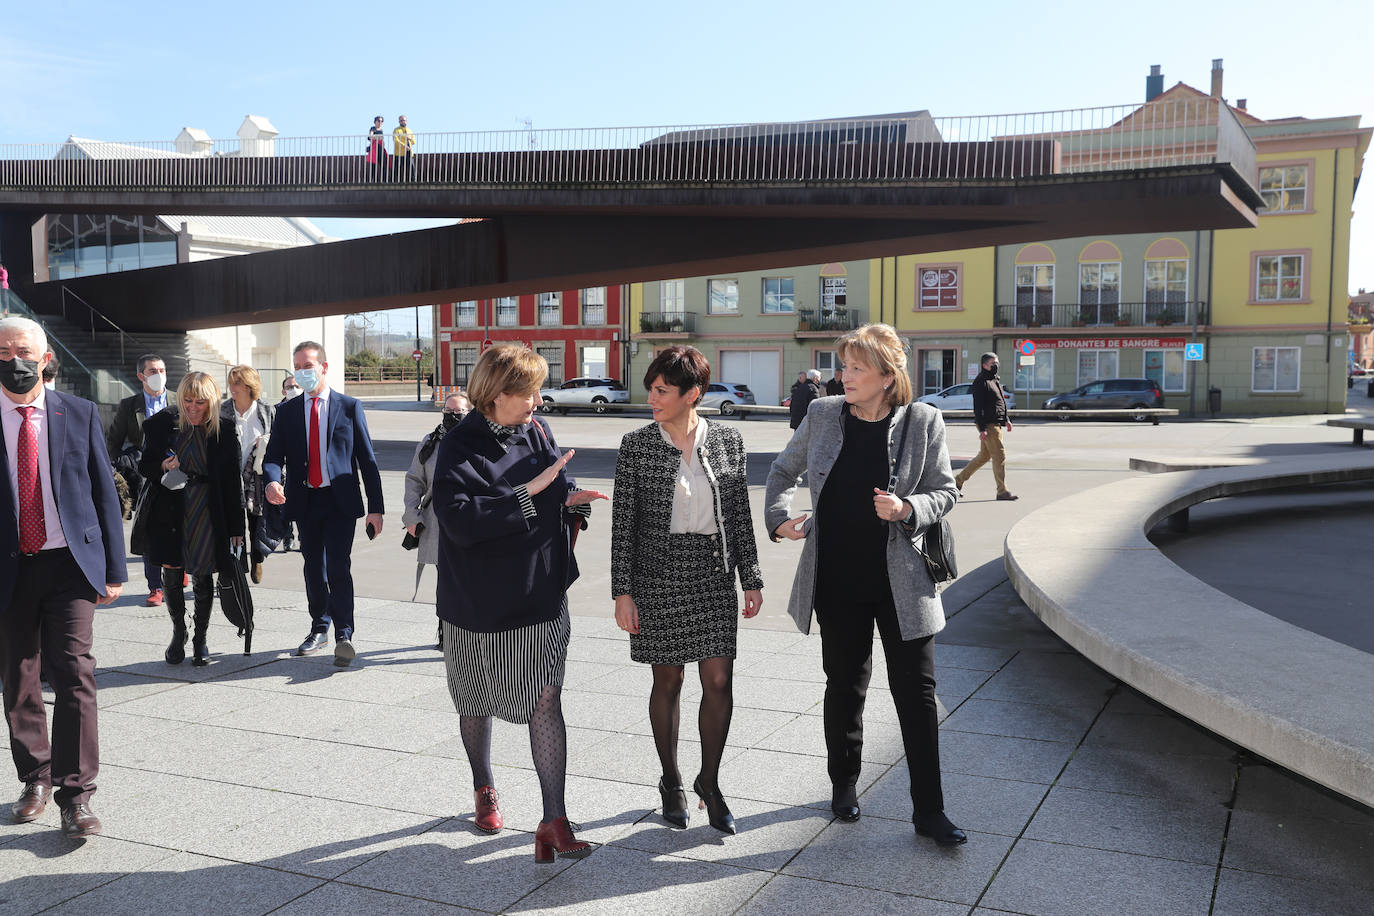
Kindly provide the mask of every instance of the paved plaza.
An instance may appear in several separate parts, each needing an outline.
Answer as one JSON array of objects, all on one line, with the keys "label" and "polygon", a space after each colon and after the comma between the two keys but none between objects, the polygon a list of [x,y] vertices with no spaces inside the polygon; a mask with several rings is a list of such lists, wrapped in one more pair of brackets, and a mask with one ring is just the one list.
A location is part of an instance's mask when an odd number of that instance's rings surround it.
[{"label": "paved plaza", "polygon": [[[608,513],[603,502],[577,546],[584,577],[569,593],[574,621],[563,703],[569,726],[568,805],[581,837],[604,845],[582,862],[539,866],[531,858],[541,804],[525,728],[497,723],[493,755],[508,828],[494,837],[473,829],[471,782],[434,637],[433,570],[427,570],[415,602],[413,558],[399,548],[400,481],[416,442],[438,415],[403,404],[373,403],[368,414],[383,462],[389,527],[375,543],[360,539],[353,558],[358,590],[358,661],[349,669],[289,655],[308,629],[298,553],[273,557],[257,597],[258,629],[251,658],[235,653],[235,633],[219,618],[210,635],[215,662],[203,670],[161,661],[169,627],[164,609],[142,608],[143,583],[97,617],[102,749],[100,789],[92,801],[106,835],[78,846],[60,836],[55,805],[31,826],[0,823],[0,913],[439,913],[443,912],[1053,914],[1354,914],[1374,911],[1374,815],[1240,752],[1101,673],[1048,631],[1011,590],[1001,564],[1002,539],[1016,519],[1067,494],[1126,476],[1129,457],[1220,455],[1255,457],[1349,451],[1349,433],[1320,426],[1316,418],[1149,425],[1081,423],[1018,424],[1009,437],[1008,484],[1022,499],[995,503],[990,470],[973,477],[952,517],[963,576],[944,593],[949,625],[936,643],[947,812],[969,835],[968,845],[945,850],[913,835],[905,764],[880,652],[870,693],[858,824],[831,817],[820,713],[823,688],[819,637],[797,634],[784,609],[800,545],[760,542],[765,581],[763,615],[742,625],[735,683],[736,712],[720,782],[740,823],[738,836],[719,835],[695,810],[691,829],[672,832],[656,814],[658,767],[648,724],[649,669],[629,662],[627,640],[610,619]],[[585,484],[610,491],[616,443],[645,418],[552,417],[561,446],[578,449],[569,469]],[[790,434],[782,421],[733,421],[751,449],[750,480],[757,520],[768,463]],[[682,770],[695,774],[695,677],[684,690]],[[956,467],[977,451],[972,425],[954,423],[949,444]],[[1235,559],[1219,551],[1189,568],[1199,575]]]}]

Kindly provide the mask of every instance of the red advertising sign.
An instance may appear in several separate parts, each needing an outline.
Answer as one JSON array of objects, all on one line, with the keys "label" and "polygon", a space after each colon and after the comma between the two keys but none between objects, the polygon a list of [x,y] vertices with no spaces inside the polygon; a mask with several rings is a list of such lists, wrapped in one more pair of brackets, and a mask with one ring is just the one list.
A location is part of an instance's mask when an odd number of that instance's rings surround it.
[{"label": "red advertising sign", "polygon": [[1181,337],[1153,338],[1149,337],[1106,337],[1100,338],[1080,337],[1036,339],[1033,342],[1035,350],[1076,349],[1104,350],[1127,349],[1184,349],[1188,339]]}]

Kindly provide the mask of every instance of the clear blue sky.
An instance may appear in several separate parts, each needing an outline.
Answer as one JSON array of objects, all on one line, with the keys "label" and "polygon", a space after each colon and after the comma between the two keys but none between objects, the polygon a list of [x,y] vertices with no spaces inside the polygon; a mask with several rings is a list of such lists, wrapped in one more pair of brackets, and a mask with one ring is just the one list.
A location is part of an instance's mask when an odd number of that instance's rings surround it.
[{"label": "clear blue sky", "polygon": [[[1258,117],[1361,115],[1374,122],[1374,80],[1369,69],[1374,4],[1357,0],[1255,1],[1244,4],[1167,0],[1142,4],[985,2],[937,4],[890,0],[651,3],[617,2],[504,4],[415,0],[387,3],[240,0],[229,4],[156,4],[50,0],[8,4],[0,31],[0,142],[57,142],[72,134],[115,140],[172,140],[184,125],[204,128],[214,137],[231,137],[247,113],[267,115],[285,137],[363,133],[374,114],[407,114],[416,131],[516,129],[529,117],[537,128],[788,120],[924,109],[941,116],[1115,105],[1141,101],[1149,65],[1161,64],[1167,87],[1181,80],[1207,91],[1212,57],[1225,59],[1225,96],[1246,99]],[[1374,217],[1359,213],[1374,188],[1357,194],[1350,287],[1374,288]],[[324,230],[344,238],[431,224],[420,221],[318,220]]]}]

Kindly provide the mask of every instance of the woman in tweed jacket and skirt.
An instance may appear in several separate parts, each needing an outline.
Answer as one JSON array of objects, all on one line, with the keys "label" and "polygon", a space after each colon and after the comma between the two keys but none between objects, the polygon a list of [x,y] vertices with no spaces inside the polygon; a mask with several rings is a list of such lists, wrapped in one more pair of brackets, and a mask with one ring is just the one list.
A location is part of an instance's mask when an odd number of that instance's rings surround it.
[{"label": "woman in tweed jacket and skirt", "polygon": [[[862,717],[870,675],[874,625],[880,634],[909,768],[916,832],[946,846],[964,842],[967,837],[945,817],[939,762],[933,637],[945,624],[939,595],[913,540],[953,508],[957,495],[948,457],[942,414],[926,405],[913,403],[903,343],[890,325],[866,325],[839,338],[836,351],[843,365],[844,396],[819,398],[809,406],[807,416],[769,471],[766,496],[766,524],[772,538],[806,539],[788,607],[803,632],[809,632],[813,608],[820,623],[826,685],[823,718],[834,814],[842,821],[856,821],[860,815],[855,789],[860,770],[863,739]],[[808,475],[813,515],[789,518],[792,500],[803,471]]]},{"label": "woman in tweed jacket and skirt", "polygon": [[545,361],[526,347],[508,344],[488,349],[475,365],[468,393],[475,408],[439,443],[433,479],[433,506],[439,532],[437,611],[441,621],[448,686],[460,719],[460,732],[473,774],[477,828],[493,833],[502,827],[490,756],[493,717],[528,725],[533,759],[542,792],[543,816],[535,835],[535,861],[553,863],[555,855],[578,858],[590,853],[590,844],[576,840],[565,812],[566,731],[560,702],[570,631],[566,592],[579,573],[571,550],[572,530],[583,527],[591,500],[607,498],[596,491],[579,490],[563,470],[574,452],[561,455],[546,424],[532,416],[547,369]]},{"label": "woman in tweed jacket and skirt", "polygon": [[760,609],[762,583],[747,494],[746,453],[737,431],[698,416],[695,409],[710,381],[710,367],[704,356],[694,347],[671,347],[658,354],[643,378],[655,422],[624,436],[619,449],[613,501],[612,552],[612,588],[617,624],[630,634],[632,660],[654,666],[649,715],[663,774],[659,786],[665,820],[681,829],[689,823],[686,796],[677,761],[680,695],[686,664],[697,663],[703,692],[699,716],[703,766],[693,785],[713,827],[733,835],[735,822],[718,786],[719,769],[732,713],[732,672],[740,607],[735,585],[736,575],[745,594],[743,617],[754,617]]}]

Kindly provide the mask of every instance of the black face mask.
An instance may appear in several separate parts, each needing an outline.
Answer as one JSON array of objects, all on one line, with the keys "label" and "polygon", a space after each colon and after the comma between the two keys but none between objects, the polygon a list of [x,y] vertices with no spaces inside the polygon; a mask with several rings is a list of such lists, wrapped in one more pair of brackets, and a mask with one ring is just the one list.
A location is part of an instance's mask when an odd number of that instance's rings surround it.
[{"label": "black face mask", "polygon": [[444,411],[442,419],[442,425],[445,430],[451,429],[459,423],[464,415],[448,411]]},{"label": "black face mask", "polygon": [[39,366],[37,361],[16,357],[9,360],[0,361],[0,384],[6,389],[18,395],[28,394],[40,381]]},{"label": "black face mask", "polygon": [[995,375],[998,373],[999,367],[999,363],[993,363],[988,366],[988,370],[990,374]]}]

